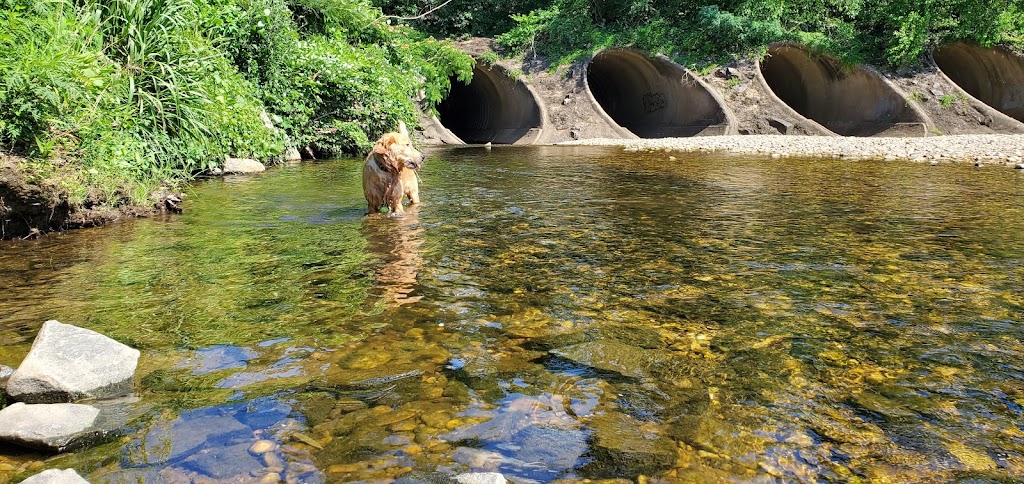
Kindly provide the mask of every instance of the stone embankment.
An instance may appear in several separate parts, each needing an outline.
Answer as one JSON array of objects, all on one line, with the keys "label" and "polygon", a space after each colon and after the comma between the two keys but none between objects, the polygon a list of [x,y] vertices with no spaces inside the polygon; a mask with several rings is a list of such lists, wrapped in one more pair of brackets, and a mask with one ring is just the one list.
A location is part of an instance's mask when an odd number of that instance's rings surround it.
[{"label": "stone embankment", "polygon": [[718,152],[779,157],[810,157],[815,158],[899,160],[934,163],[941,162],[965,162],[986,165],[1004,165],[1024,169],[1024,135],[1004,135],[963,135],[917,138],[882,138],[803,136],[782,136],[760,135],[627,140],[615,139],[590,139],[562,143],[567,145],[620,146],[629,152],[660,150],[687,152]]}]

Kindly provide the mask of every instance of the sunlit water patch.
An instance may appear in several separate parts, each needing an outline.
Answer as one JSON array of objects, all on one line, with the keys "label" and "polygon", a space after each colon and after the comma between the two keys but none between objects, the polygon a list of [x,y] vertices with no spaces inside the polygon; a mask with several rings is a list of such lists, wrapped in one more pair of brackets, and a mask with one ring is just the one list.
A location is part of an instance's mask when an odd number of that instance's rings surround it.
[{"label": "sunlit water patch", "polygon": [[197,183],[181,216],[136,221],[3,245],[0,254],[0,363],[17,366],[46,318],[91,328],[141,349],[138,403],[130,405],[131,423],[119,439],[54,460],[8,447],[0,447],[0,481],[24,477],[44,467],[75,467],[93,482],[321,482],[366,481],[438,482],[464,471],[497,471],[520,482],[639,477],[672,481],[746,480],[827,481],[874,480],[1011,480],[1024,474],[1024,317],[1024,176],[1009,170],[893,163],[758,159],[702,155],[632,154],[592,147],[433,150],[421,174],[424,203],[400,218],[364,217],[358,159],[279,168],[259,176]]}]

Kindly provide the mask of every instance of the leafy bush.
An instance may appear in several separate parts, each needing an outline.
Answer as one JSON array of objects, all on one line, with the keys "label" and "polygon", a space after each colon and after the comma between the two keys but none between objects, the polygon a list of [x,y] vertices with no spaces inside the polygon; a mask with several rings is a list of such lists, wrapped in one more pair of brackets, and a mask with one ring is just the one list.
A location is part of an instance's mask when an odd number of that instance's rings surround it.
[{"label": "leafy bush", "polygon": [[897,66],[916,63],[931,48],[951,40],[971,40],[986,45],[1004,41],[1020,47],[1024,44],[1024,22],[1020,3],[1014,0],[895,0],[804,0],[793,2],[778,0],[699,1],[667,0],[551,0],[530,12],[512,15],[516,25],[498,33],[498,42],[515,53],[534,48],[559,62],[583,57],[607,45],[632,46],[672,54],[690,65],[704,65],[725,61],[732,57],[757,53],[770,43],[789,40],[808,44],[817,50],[829,52],[848,62],[875,61]]},{"label": "leafy bush", "polygon": [[254,84],[271,117],[297,146],[313,146],[322,156],[361,152],[369,148],[368,140],[396,126],[399,119],[415,125],[417,107],[412,97],[420,93],[425,109],[431,110],[449,90],[451,75],[468,80],[474,61],[448,44],[424,37],[405,27],[389,25],[378,10],[359,0],[328,2],[320,0],[238,0],[213,0],[204,10],[205,21],[221,45],[226,45],[240,72]]}]

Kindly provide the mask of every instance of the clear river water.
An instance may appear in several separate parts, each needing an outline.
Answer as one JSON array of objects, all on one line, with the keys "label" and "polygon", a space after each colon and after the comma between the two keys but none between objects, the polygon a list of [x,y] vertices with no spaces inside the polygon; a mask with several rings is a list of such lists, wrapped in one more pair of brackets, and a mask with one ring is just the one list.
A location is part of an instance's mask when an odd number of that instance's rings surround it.
[{"label": "clear river water", "polygon": [[53,457],[0,444],[0,483],[17,481],[44,468],[74,468],[91,482],[442,482],[462,472],[500,472],[516,483],[591,480],[647,482],[1012,482],[1024,475],[1024,175],[1004,168],[654,153],[624,153],[621,149],[578,147],[432,149],[421,173],[423,203],[401,217],[366,217],[360,184],[361,159],[347,159],[274,168],[262,175],[199,181],[188,192],[184,213],[0,244],[0,363],[17,368],[44,320],[52,319],[92,329],[141,350],[136,401],[122,404],[130,418],[121,435],[85,450]]}]

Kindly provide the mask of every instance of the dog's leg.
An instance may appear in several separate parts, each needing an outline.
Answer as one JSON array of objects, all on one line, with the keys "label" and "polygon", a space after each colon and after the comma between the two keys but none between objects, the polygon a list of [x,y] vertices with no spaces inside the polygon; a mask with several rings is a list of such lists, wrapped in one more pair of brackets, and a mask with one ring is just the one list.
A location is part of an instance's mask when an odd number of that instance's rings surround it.
[{"label": "dog's leg", "polygon": [[414,185],[407,188],[406,195],[412,204],[419,204],[420,200],[418,191],[418,187]]},{"label": "dog's leg", "polygon": [[390,210],[389,215],[395,215],[403,213],[404,209],[401,197],[389,207]]},{"label": "dog's leg", "polygon": [[410,170],[407,175],[403,175],[403,184],[404,196],[408,198],[411,204],[416,204],[420,203],[418,186],[419,182],[419,174],[414,170]]}]

